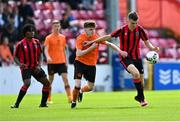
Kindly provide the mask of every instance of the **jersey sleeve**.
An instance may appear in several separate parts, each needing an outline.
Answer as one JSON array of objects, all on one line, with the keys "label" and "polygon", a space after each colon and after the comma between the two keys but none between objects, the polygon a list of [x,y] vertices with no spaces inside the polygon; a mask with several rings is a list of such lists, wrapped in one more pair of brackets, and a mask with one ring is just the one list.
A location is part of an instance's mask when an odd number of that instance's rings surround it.
[{"label": "jersey sleeve", "polygon": [[148,40],[148,37],[146,33],[142,27],[139,27],[140,33],[140,38],[144,41]]},{"label": "jersey sleeve", "polygon": [[49,38],[47,36],[45,39],[44,46],[48,46],[49,44]]},{"label": "jersey sleeve", "polygon": [[79,37],[76,39],[76,49],[81,49],[82,51],[83,47],[83,43],[82,45],[83,42],[83,39]]},{"label": "jersey sleeve", "polygon": [[120,34],[122,31],[122,29],[121,28],[116,30],[110,34],[112,36],[110,37],[114,37],[117,38]]}]

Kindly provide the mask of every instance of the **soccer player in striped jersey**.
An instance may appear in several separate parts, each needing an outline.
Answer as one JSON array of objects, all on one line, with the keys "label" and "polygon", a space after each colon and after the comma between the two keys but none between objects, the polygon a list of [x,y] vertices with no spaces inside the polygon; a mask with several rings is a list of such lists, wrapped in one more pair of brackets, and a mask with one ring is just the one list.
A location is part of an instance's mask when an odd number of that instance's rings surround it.
[{"label": "soccer player in striped jersey", "polygon": [[141,26],[137,24],[138,20],[138,16],[136,12],[130,12],[128,15],[128,20],[127,24],[121,27],[110,34],[99,38],[92,41],[85,42],[84,45],[84,46],[91,45],[89,44],[100,42],[106,40],[110,40],[114,37],[117,38],[119,37],[120,44],[120,48],[122,51],[126,51],[128,54],[128,56],[124,58],[124,57],[119,56],[122,64],[125,68],[133,77],[133,81],[135,86],[137,90],[137,96],[135,96],[135,100],[139,102],[141,106],[147,106],[148,104],[148,103],[145,99],[143,87],[144,77],[144,73],[142,61],[140,55],[140,39],[142,39],[147,47],[151,50],[154,51],[159,51],[159,47],[156,47],[152,45],[148,39],[147,35],[144,30]]},{"label": "soccer player in striped jersey", "polygon": [[14,55],[14,59],[17,65],[20,66],[21,73],[23,81],[23,85],[20,90],[19,93],[18,97],[14,105],[11,106],[11,108],[18,108],[20,103],[25,95],[31,83],[31,76],[32,76],[38,81],[43,84],[42,93],[42,97],[41,102],[39,107],[47,107],[47,104],[46,104],[49,92],[49,89],[50,83],[47,78],[45,73],[41,67],[40,66],[40,62],[42,51],[41,46],[39,40],[34,38],[35,31],[35,27],[34,26],[30,24],[26,24],[23,28],[23,33],[24,37],[16,46],[15,52]]}]

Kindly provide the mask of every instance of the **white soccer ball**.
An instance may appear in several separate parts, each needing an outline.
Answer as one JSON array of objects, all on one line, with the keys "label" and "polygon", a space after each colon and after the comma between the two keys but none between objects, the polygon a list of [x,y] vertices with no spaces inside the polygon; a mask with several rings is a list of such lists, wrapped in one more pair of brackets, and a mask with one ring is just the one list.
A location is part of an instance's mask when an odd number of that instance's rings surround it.
[{"label": "white soccer ball", "polygon": [[149,51],[146,55],[146,57],[147,61],[151,64],[154,64],[158,62],[159,58],[159,56],[157,52],[153,51]]}]

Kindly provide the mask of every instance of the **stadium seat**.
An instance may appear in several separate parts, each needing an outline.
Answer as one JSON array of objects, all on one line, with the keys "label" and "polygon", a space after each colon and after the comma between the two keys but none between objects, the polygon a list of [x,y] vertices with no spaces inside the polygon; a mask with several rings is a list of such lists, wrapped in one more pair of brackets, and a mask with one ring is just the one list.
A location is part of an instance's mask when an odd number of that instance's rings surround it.
[{"label": "stadium seat", "polygon": [[97,24],[97,28],[99,29],[103,29],[101,28],[106,29],[107,29],[107,24],[105,20],[97,20],[96,22]]},{"label": "stadium seat", "polygon": [[64,10],[67,8],[67,4],[65,2],[61,2],[60,4],[60,8]]},{"label": "stadium seat", "polygon": [[105,18],[104,11],[105,10],[98,10],[94,12],[96,20],[97,19],[104,19]]},{"label": "stadium seat", "polygon": [[53,2],[45,2],[44,5],[44,9],[46,10],[48,10],[52,11],[54,9],[52,3]]},{"label": "stadium seat", "polygon": [[53,15],[52,11],[48,10],[43,10],[44,19],[53,19]]},{"label": "stadium seat", "polygon": [[98,1],[95,5],[95,10],[103,10],[103,3],[98,3]]},{"label": "stadium seat", "polygon": [[54,19],[61,20],[62,18],[62,13],[61,15],[62,11],[58,10],[53,10],[52,12]]},{"label": "stadium seat", "polygon": [[98,35],[103,36],[107,34],[105,29],[98,29],[97,32]]},{"label": "stadium seat", "polygon": [[102,44],[100,44],[99,49],[99,51],[106,51],[107,50],[107,46]]},{"label": "stadium seat", "polygon": [[36,10],[35,9],[34,14],[35,19],[44,19],[44,16],[42,11],[40,10]]},{"label": "stadium seat", "polygon": [[164,48],[168,47],[168,45],[166,40],[162,38],[161,38],[158,40],[160,48]]},{"label": "stadium seat", "polygon": [[80,16],[78,11],[76,10],[72,10],[71,13],[71,15],[75,17],[77,19],[81,18],[78,16]]},{"label": "stadium seat", "polygon": [[44,5],[42,1],[37,1],[39,2],[35,2],[36,11],[37,10],[43,10],[44,9]]},{"label": "stadium seat", "polygon": [[60,3],[56,1],[57,2],[52,2],[52,7],[53,5],[54,10],[61,10],[60,5]]},{"label": "stadium seat", "polygon": [[176,59],[177,55],[176,49],[174,48],[166,48],[165,52],[167,53],[165,53],[166,55],[165,54],[166,58],[171,58]]},{"label": "stadium seat", "polygon": [[45,29],[49,31],[50,30],[51,30],[52,23],[52,19],[48,19],[44,20]]},{"label": "stadium seat", "polygon": [[79,13],[79,19],[90,19],[86,11],[84,10],[80,10]]},{"label": "stadium seat", "polygon": [[87,13],[88,18],[91,19],[96,19],[96,16],[92,10],[88,10]]},{"label": "stadium seat", "polygon": [[169,47],[171,48],[176,47],[177,44],[175,40],[170,38],[171,39],[167,39],[168,44],[168,48]]},{"label": "stadium seat", "polygon": [[34,19],[35,25],[37,29],[37,30],[41,31],[41,30],[45,29],[45,26],[43,21],[41,20],[43,19]]}]

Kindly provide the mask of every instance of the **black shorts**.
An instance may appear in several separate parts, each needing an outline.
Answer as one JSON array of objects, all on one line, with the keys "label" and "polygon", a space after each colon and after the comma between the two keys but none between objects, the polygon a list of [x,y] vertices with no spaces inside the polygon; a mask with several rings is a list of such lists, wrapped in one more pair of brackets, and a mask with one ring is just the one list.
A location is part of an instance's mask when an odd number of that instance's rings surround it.
[{"label": "black shorts", "polygon": [[93,66],[86,65],[76,60],[75,59],[74,66],[74,79],[81,79],[82,77],[82,76],[88,81],[94,83],[95,82],[96,68],[97,67]]},{"label": "black shorts", "polygon": [[144,74],[143,63],[142,65],[142,60],[140,59],[135,60],[128,57],[127,58],[123,58],[121,61],[121,63],[127,71],[127,67],[131,64],[135,64],[134,65],[138,70],[140,73],[140,74]]},{"label": "black shorts", "polygon": [[33,69],[22,69],[21,72],[23,80],[27,79],[31,79],[31,75],[32,76],[38,81],[40,81],[41,78],[45,78],[46,76],[46,75],[43,69],[41,68],[37,68]]},{"label": "black shorts", "polygon": [[52,74],[58,73],[60,76],[62,72],[63,73],[67,73],[67,67],[65,63],[61,63],[63,64],[48,64],[48,74],[50,75],[54,75]]}]

